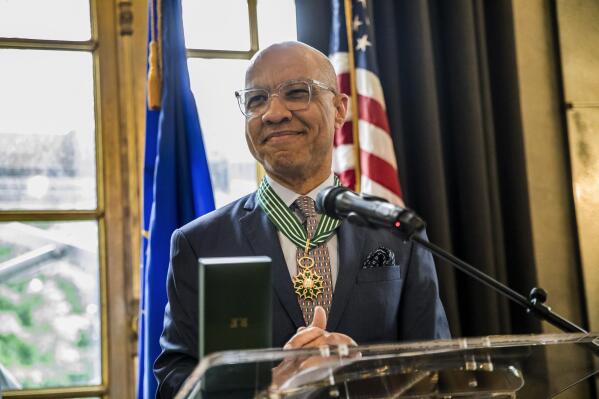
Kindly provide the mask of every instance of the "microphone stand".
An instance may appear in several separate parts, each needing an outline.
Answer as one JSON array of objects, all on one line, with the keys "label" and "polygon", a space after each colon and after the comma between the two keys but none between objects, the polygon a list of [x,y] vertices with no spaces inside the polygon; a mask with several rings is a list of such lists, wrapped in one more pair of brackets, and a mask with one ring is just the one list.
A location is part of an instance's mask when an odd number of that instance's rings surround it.
[{"label": "microphone stand", "polygon": [[531,290],[528,298],[460,259],[434,244],[417,235],[413,235],[410,240],[425,248],[438,257],[448,262],[458,269],[516,303],[525,308],[527,312],[532,314],[539,318],[547,321],[555,326],[565,332],[589,334],[586,330],[556,313],[552,311],[550,307],[544,304],[547,298],[547,294],[544,289],[536,287]]},{"label": "microphone stand", "polygon": [[[400,210],[393,225],[385,224],[381,222],[373,223],[355,212],[350,212],[345,215],[350,222],[360,225],[376,228],[385,227],[406,241],[411,241],[425,248],[434,255],[446,261],[461,271],[494,290],[503,296],[525,308],[527,312],[550,323],[565,332],[589,334],[586,330],[569,320],[552,311],[545,303],[548,295],[544,289],[536,287],[532,289],[528,297],[524,296],[490,276],[438,246],[415,234],[425,229],[425,222],[411,210],[405,208]],[[593,342],[590,348],[595,355],[599,357],[599,343]],[[370,199],[366,195],[364,199]]]}]

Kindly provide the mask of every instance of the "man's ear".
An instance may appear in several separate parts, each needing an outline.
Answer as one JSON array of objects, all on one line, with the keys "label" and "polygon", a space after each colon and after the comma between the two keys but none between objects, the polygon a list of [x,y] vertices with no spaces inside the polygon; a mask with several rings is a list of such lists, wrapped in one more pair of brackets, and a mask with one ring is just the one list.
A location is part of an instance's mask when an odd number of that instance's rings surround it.
[{"label": "man's ear", "polygon": [[335,115],[335,129],[339,129],[344,124],[348,108],[349,98],[345,93],[341,93],[336,96],[335,101],[336,114]]}]

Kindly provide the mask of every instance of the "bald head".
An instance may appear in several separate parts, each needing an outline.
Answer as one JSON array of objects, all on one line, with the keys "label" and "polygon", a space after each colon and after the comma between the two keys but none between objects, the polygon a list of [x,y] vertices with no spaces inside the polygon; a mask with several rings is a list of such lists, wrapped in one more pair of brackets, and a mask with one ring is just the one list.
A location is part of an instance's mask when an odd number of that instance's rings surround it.
[{"label": "bald head", "polygon": [[290,62],[297,63],[303,63],[306,70],[310,71],[311,76],[304,76],[304,78],[317,80],[337,89],[337,83],[335,71],[327,56],[318,50],[304,43],[293,41],[288,41],[274,44],[259,51],[251,60],[245,76],[246,84],[246,88],[250,83],[255,72],[265,68],[269,70],[277,70],[277,68],[287,68]]}]

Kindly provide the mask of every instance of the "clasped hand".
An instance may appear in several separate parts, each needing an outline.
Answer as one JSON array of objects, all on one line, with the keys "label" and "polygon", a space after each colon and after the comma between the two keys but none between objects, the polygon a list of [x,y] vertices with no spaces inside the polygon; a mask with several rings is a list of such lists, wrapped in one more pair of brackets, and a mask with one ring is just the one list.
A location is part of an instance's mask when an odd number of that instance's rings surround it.
[{"label": "clasped hand", "polygon": [[[311,324],[306,327],[300,327],[297,332],[286,344],[283,349],[288,349],[311,348],[327,345],[340,345],[357,346],[356,342],[347,335],[339,333],[332,333],[325,330],[327,319],[325,310],[320,306],[316,306],[314,310],[314,316]],[[322,366],[328,363],[336,363],[338,359],[319,356],[312,356],[308,357],[291,357],[284,360],[276,367],[272,371],[272,383],[268,390],[275,393],[288,379],[295,375],[300,371],[313,367]],[[353,356],[359,356],[358,353]]]},{"label": "clasped hand", "polygon": [[314,316],[312,322],[308,327],[299,327],[296,333],[285,345],[282,349],[288,349],[309,348],[318,347],[326,345],[342,345],[357,346],[356,342],[350,337],[344,334],[326,331],[327,316],[325,310],[320,306],[316,306],[314,310]]}]

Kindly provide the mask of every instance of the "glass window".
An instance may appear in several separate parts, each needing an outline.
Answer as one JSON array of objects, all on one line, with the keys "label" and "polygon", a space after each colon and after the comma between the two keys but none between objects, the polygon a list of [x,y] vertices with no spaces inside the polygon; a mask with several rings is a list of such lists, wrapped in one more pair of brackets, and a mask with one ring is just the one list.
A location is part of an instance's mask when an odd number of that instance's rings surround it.
[{"label": "glass window", "polygon": [[87,52],[36,50],[15,50],[5,49],[0,51],[0,132],[0,209],[96,209],[95,133],[92,54]]},{"label": "glass window", "polygon": [[202,49],[235,50],[244,51],[250,49],[250,36],[248,10],[247,0],[226,0],[212,1],[182,0],[186,44],[187,48]]},{"label": "glass window", "polygon": [[296,13],[294,1],[268,0],[259,0],[257,4],[257,12],[259,28],[259,39],[260,47],[264,48],[274,43],[284,41],[297,40]]},{"label": "glass window", "polygon": [[[22,390],[18,394],[6,393],[7,397],[29,395],[42,397],[49,391],[55,396],[74,396],[69,390],[77,387],[78,396],[99,397],[107,392],[103,382],[108,374],[102,363],[103,346],[107,345],[102,335],[103,313],[109,306],[101,301],[106,273],[106,257],[100,255],[102,246],[123,237],[108,238],[99,226],[110,224],[107,215],[115,208],[105,208],[98,197],[98,171],[96,160],[115,152],[99,152],[95,137],[113,137],[96,131],[97,116],[115,114],[105,98],[115,99],[117,95],[99,84],[95,77],[105,73],[113,79],[115,74],[102,62],[94,62],[94,55],[115,56],[115,51],[92,40],[91,16],[100,24],[98,31],[117,29],[112,19],[115,11],[88,0],[0,0],[0,392]],[[96,103],[95,92],[102,92],[101,102]],[[103,176],[109,184],[113,178],[107,174]],[[96,107],[104,111],[96,114]]]},{"label": "glass window", "polygon": [[[257,164],[247,148],[245,137],[245,119],[239,110],[233,92],[244,87],[245,72],[252,54],[248,51],[245,56],[236,55],[237,59],[216,59],[204,58],[200,55],[189,59],[188,64],[192,89],[198,110],[212,181],[216,205],[219,207],[255,190],[257,186]],[[247,2],[243,0],[223,2],[199,2],[191,0],[184,1],[184,16],[186,41],[188,48],[195,48],[225,50],[247,50],[249,46],[249,36]],[[297,39],[295,12],[295,4],[293,0],[258,0],[257,5],[258,24],[257,28],[260,47],[265,47],[273,43]],[[215,38],[217,29],[213,35],[211,25],[198,23],[201,12],[215,20],[211,24],[218,25],[222,24],[215,15],[223,15],[227,29],[226,37]],[[243,45],[233,46],[221,40],[243,40]],[[232,23],[228,18],[238,18],[239,23]],[[229,16],[229,14],[236,15],[243,8],[243,16]]]},{"label": "glass window", "polygon": [[0,0],[0,37],[15,38],[85,41],[91,39],[90,12],[89,0]]},{"label": "glass window", "polygon": [[96,221],[75,222],[0,222],[0,363],[11,378],[21,389],[34,388],[101,384],[100,314],[99,287],[98,230]]},{"label": "glass window", "polygon": [[[233,92],[243,86],[244,73],[249,61],[244,60],[199,59],[195,58],[188,61],[192,89],[200,115],[200,119],[216,204],[217,207],[224,205],[256,189],[256,164],[247,147],[244,135],[244,119],[238,108]],[[206,79],[211,76],[218,76],[218,79]]]}]

